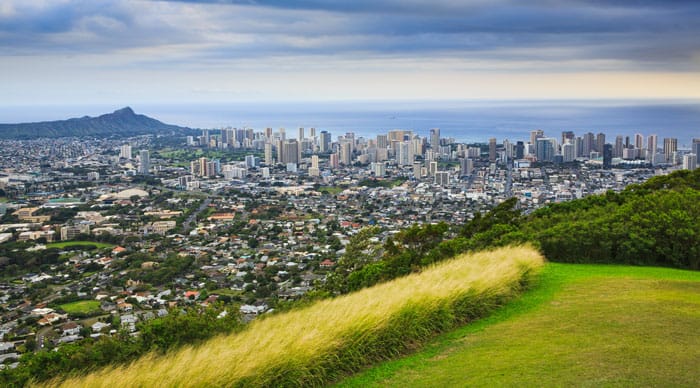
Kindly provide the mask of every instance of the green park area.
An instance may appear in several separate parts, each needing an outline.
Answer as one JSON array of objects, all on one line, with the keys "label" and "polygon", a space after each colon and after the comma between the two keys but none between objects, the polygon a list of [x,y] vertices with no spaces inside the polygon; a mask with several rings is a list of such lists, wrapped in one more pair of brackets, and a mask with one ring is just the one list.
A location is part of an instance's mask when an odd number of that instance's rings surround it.
[{"label": "green park area", "polygon": [[700,322],[700,273],[671,269],[606,265],[578,265],[549,263],[533,288],[489,317],[438,337],[421,351],[407,357],[377,365],[341,383],[345,387],[390,386],[615,386],[697,386],[697,362],[700,358],[700,338],[696,335]]},{"label": "green park area", "polygon": [[100,302],[95,300],[81,300],[60,305],[59,307],[67,313],[70,314],[80,314],[85,315],[101,311],[100,310]]},{"label": "green park area", "polygon": [[47,244],[47,248],[56,248],[61,249],[74,247],[87,246],[93,246],[98,249],[103,248],[111,248],[115,246],[112,244],[98,242],[88,241],[61,241],[63,242],[58,242]]}]

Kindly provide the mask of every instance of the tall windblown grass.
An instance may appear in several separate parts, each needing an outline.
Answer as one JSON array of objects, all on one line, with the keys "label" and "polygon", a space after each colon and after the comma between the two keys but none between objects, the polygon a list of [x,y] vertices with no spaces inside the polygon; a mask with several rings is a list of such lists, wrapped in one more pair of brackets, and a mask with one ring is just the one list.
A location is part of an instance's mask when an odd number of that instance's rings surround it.
[{"label": "tall windblown grass", "polygon": [[481,316],[516,295],[543,263],[543,257],[531,247],[508,247],[458,257],[415,274],[335,299],[321,301],[311,306],[255,321],[243,332],[215,338],[197,347],[188,347],[163,356],[149,355],[127,366],[107,368],[83,377],[77,377],[51,383],[70,387],[98,387],[133,386],[146,387],[169,386],[318,386],[335,380],[378,360],[390,358],[413,349],[435,334]]}]

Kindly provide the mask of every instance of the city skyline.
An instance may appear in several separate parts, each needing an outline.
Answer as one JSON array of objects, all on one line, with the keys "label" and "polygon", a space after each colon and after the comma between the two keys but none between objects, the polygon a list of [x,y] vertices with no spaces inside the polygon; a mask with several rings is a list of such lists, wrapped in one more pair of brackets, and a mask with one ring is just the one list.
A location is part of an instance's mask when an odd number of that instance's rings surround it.
[{"label": "city skyline", "polygon": [[3,93],[0,102],[7,106],[108,104],[197,103],[260,101],[448,100],[453,99],[501,100],[506,99],[700,99],[700,48],[698,18],[700,6],[693,2],[644,1],[640,3],[581,1],[537,1],[525,5],[510,1],[437,2],[361,1],[353,3],[309,1],[294,2],[178,1],[7,1],[0,4],[0,75]]}]

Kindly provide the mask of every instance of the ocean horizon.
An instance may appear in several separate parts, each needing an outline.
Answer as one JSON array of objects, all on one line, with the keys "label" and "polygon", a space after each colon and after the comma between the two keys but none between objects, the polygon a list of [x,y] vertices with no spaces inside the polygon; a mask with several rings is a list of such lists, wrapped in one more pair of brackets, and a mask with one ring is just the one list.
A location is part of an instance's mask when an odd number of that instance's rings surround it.
[{"label": "ocean horizon", "polygon": [[137,114],[143,114],[167,123],[195,128],[221,129],[226,127],[251,128],[260,131],[270,126],[275,130],[285,128],[289,137],[295,137],[299,127],[314,128],[331,132],[334,138],[352,131],[358,136],[370,138],[393,129],[408,129],[421,136],[428,136],[430,128],[440,128],[442,137],[468,143],[485,142],[494,136],[500,142],[505,139],[513,141],[529,139],[529,131],[536,129],[544,130],[546,136],[561,138],[561,131],[573,131],[579,136],[586,132],[605,133],[611,143],[616,135],[631,136],[638,132],[646,137],[651,134],[678,138],[679,149],[689,148],[693,138],[700,138],[700,101],[681,100],[659,101],[629,100],[561,100],[531,101],[514,100],[510,101],[361,101],[339,102],[268,102],[139,104],[109,105],[0,106],[0,122],[9,123],[58,120],[88,115],[93,116],[108,113],[127,105],[131,106]]}]

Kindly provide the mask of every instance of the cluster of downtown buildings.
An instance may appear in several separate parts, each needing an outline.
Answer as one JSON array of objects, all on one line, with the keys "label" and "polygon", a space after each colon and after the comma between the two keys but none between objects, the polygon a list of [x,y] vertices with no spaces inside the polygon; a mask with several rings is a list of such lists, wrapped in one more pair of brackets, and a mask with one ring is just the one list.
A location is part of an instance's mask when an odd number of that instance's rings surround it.
[{"label": "cluster of downtown buildings", "polygon": [[560,164],[580,162],[608,169],[615,167],[680,167],[693,170],[697,165],[697,156],[700,151],[700,138],[693,139],[691,150],[679,150],[677,138],[663,138],[661,144],[657,135],[616,136],[613,143],[607,143],[605,133],[588,133],[578,136],[572,131],[563,131],[560,137],[546,136],[543,130],[532,130],[528,142],[503,140],[500,144],[495,138],[489,139],[488,145],[457,143],[453,138],[441,138],[439,128],[430,129],[429,137],[422,137],[409,130],[392,130],[372,138],[361,137],[351,132],[338,136],[333,142],[331,133],[310,128],[307,135],[305,128],[299,128],[295,138],[288,138],[284,127],[275,132],[271,127],[257,133],[251,129],[203,130],[200,137],[188,136],[187,145],[216,149],[252,149],[264,152],[261,158],[249,154],[241,166],[223,165],[218,161],[201,158],[190,163],[191,176],[181,183],[187,184],[193,179],[222,175],[229,179],[242,179],[250,168],[261,167],[263,177],[270,177],[270,166],[283,166],[287,172],[314,177],[326,177],[341,169],[356,166],[368,166],[373,177],[385,177],[389,165],[403,170],[403,175],[418,179],[431,177],[436,184],[446,185],[453,180],[472,176],[476,162],[487,161],[494,164],[527,167],[534,164]]}]

